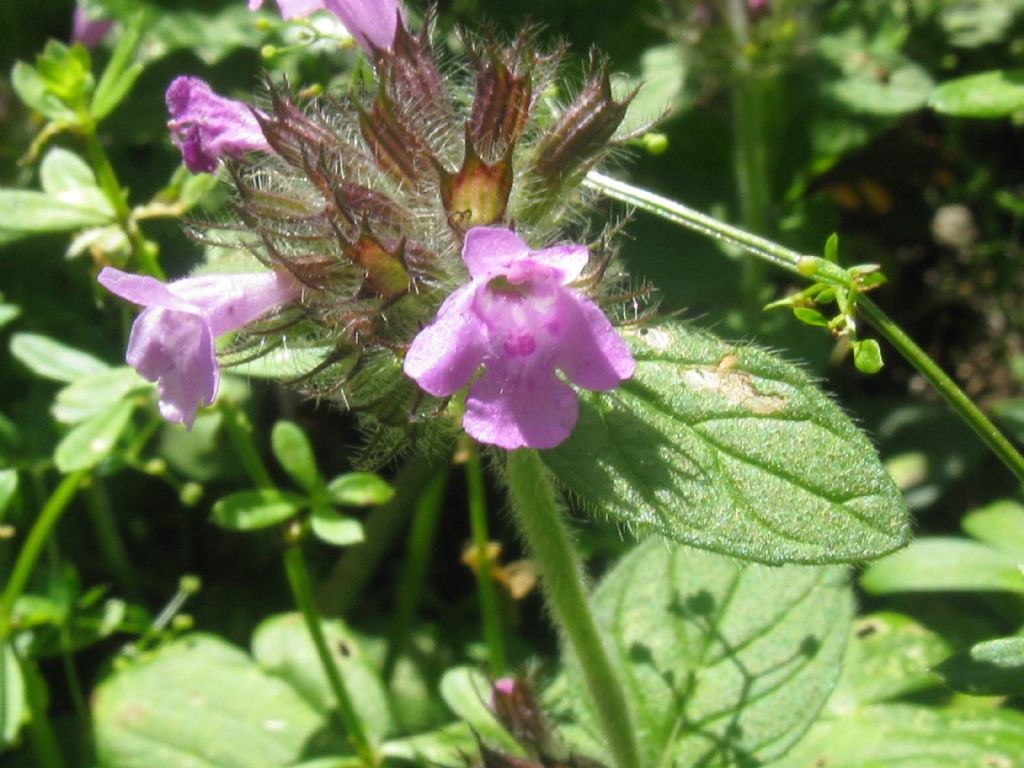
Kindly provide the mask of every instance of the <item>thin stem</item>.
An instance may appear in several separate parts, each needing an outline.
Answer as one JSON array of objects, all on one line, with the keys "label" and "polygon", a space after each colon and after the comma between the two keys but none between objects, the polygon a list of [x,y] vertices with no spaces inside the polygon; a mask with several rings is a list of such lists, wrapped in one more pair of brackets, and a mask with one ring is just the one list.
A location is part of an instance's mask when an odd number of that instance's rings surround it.
[{"label": "thin stem", "polygon": [[[805,278],[848,288],[851,281],[842,268],[823,259],[807,256],[719,221],[677,202],[592,171],[587,178],[587,185],[614,199],[621,201],[684,227],[732,244],[777,266]],[[928,381],[1020,481],[1024,484],[1024,457],[939,366],[918,346],[871,300],[861,294],[857,301],[864,317]],[[804,271],[799,266],[812,261],[813,270]]]},{"label": "thin stem", "polygon": [[285,548],[283,557],[286,574],[296,603],[301,613],[325,674],[336,700],[340,717],[355,752],[364,766],[375,766],[379,764],[379,760],[369,740],[362,722],[353,705],[338,668],[328,647],[322,626],[322,619],[317,609],[300,539],[296,536]]},{"label": "thin stem", "polygon": [[389,644],[382,675],[386,681],[390,680],[397,662],[406,648],[411,628],[422,599],[423,587],[426,582],[425,576],[433,549],[449,472],[445,467],[437,472],[417,501],[407,547],[405,562],[396,593],[396,606],[389,635]]},{"label": "thin stem", "polygon": [[991,450],[1016,476],[1020,481],[1024,483],[1024,458],[1003,434],[942,369],[890,318],[872,301],[861,295],[858,300],[858,306],[864,318],[923,376],[929,381]]},{"label": "thin stem", "polygon": [[229,436],[242,463],[243,467],[256,487],[260,489],[274,489],[274,483],[256,448],[252,434],[252,426],[242,409],[235,403],[224,397],[219,404]]},{"label": "thin stem", "polygon": [[537,452],[529,448],[508,453],[506,477],[512,508],[539,574],[551,612],[576,655],[589,693],[618,768],[639,768],[640,761],[632,720],[618,675],[610,660],[589,608],[580,562],[561,514],[554,490]]},{"label": "thin stem", "polygon": [[0,644],[6,639],[11,629],[11,614],[14,604],[21,595],[52,530],[76,494],[83,480],[88,474],[88,470],[79,470],[65,477],[47,501],[32,528],[18,556],[11,574],[0,598]]},{"label": "thin stem", "polygon": [[86,505],[97,539],[100,549],[122,593],[133,599],[139,598],[136,575],[116,523],[113,508],[105,486],[100,479],[95,477],[85,492]]},{"label": "thin stem", "polygon": [[506,657],[494,583],[491,573],[491,563],[488,552],[489,541],[486,500],[483,474],[478,447],[473,446],[465,466],[472,539],[476,557],[475,568],[478,596],[491,674],[496,678],[506,671]]},{"label": "thin stem", "polygon": [[36,663],[32,661],[24,660],[22,666],[26,694],[31,714],[28,723],[28,741],[38,765],[44,768],[65,768],[66,764],[60,749],[60,745],[46,710],[47,699],[41,674]]}]

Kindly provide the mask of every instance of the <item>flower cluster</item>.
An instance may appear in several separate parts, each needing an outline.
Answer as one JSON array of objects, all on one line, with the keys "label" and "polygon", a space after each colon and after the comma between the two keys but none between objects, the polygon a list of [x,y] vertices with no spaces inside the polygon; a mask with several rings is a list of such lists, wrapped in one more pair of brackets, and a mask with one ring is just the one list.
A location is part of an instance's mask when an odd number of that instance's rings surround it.
[{"label": "flower cluster", "polygon": [[[217,95],[197,78],[178,77],[167,92],[171,133],[189,169],[199,173],[223,165],[235,184],[238,221],[194,225],[192,234],[202,242],[248,249],[290,290],[260,305],[268,310],[301,296],[301,309],[288,329],[288,345],[320,354],[320,362],[295,380],[307,393],[358,410],[376,431],[375,453],[383,457],[451,420],[438,418],[451,410],[473,438],[505,448],[556,446],[569,436],[577,417],[576,393],[563,379],[590,390],[609,390],[633,373],[633,358],[600,307],[636,304],[643,291],[619,290],[618,302],[602,296],[626,282],[604,237],[592,248],[566,243],[565,222],[580,220],[581,178],[627,136],[616,133],[630,101],[614,97],[606,68],[596,60],[575,98],[556,110],[541,97],[558,75],[561,51],[539,54],[526,33],[509,45],[469,41],[471,68],[445,75],[432,50],[429,19],[417,35],[409,30],[396,0],[276,0],[285,18],[326,10],[341,19],[366,54],[375,75],[374,86],[299,104],[288,90],[267,82],[264,106],[256,108]],[[195,415],[171,394],[185,388],[199,405],[212,400],[209,357],[203,352],[202,376],[162,373],[164,413]],[[133,348],[155,350],[134,355],[144,376],[158,376],[174,359],[191,366],[201,357],[198,345],[169,355],[133,337]],[[197,304],[190,321],[205,342],[219,333],[208,305]],[[171,313],[186,309],[112,288],[124,297]],[[139,339],[160,337],[157,320],[141,315]],[[191,293],[189,280],[166,286],[171,294]],[[272,349],[274,336],[258,339],[260,350]],[[468,396],[452,398],[469,384]]]}]

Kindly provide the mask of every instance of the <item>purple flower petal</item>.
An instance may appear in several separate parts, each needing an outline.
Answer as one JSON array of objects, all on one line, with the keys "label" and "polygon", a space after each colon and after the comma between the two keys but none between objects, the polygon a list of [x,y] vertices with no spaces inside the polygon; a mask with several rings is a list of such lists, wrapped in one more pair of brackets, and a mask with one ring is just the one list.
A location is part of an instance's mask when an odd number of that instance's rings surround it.
[{"label": "purple flower petal", "polygon": [[172,293],[168,285],[152,277],[132,274],[110,267],[106,267],[98,274],[97,281],[110,292],[130,302],[147,307],[151,306],[182,311],[198,313],[187,300],[182,299]]},{"label": "purple flower petal", "polygon": [[183,279],[169,284],[166,289],[175,297],[198,309],[207,320],[215,337],[247,325],[266,313],[268,309],[288,303],[299,296],[300,286],[287,275],[272,270],[258,273],[212,274]]},{"label": "purple flower petal", "polygon": [[394,42],[397,26],[401,21],[399,0],[324,0],[324,7],[340,19],[350,33],[363,49],[372,54],[378,50],[383,51],[391,48]]},{"label": "purple flower petal", "polygon": [[473,283],[454,292],[442,305],[433,323],[422,330],[415,338],[406,355],[403,368],[406,374],[416,381],[422,389],[434,396],[448,396],[466,385],[481,363],[485,352],[483,329],[472,308],[476,290]]},{"label": "purple flower petal", "polygon": [[515,233],[505,227],[473,227],[466,233],[462,253],[462,257],[472,277],[485,277],[495,274],[505,274],[514,262],[526,258],[529,254],[529,249],[525,242]]},{"label": "purple flower petal", "polygon": [[73,13],[71,41],[90,49],[99,44],[108,33],[114,24],[113,19],[99,18],[90,19],[85,9],[78,5]]},{"label": "purple flower petal", "polygon": [[250,108],[241,102],[224,98],[214,93],[207,83],[198,78],[178,76],[169,87],[164,98],[171,118],[168,124],[174,142],[181,150],[186,167],[194,173],[212,172],[224,156],[238,157],[246,151],[255,150],[269,151],[269,147],[259,125]]},{"label": "purple flower petal", "polygon": [[132,328],[125,360],[145,379],[157,382],[161,415],[169,422],[182,424],[191,429],[199,407],[212,404],[219,386],[219,371],[216,360],[212,335],[208,325],[201,316],[152,306],[140,314]]},{"label": "purple flower petal", "polygon": [[587,247],[582,245],[566,245],[564,246],[556,246],[536,251],[530,251],[529,258],[533,261],[549,267],[559,272],[563,284],[573,281],[583,272],[589,261],[589,251]]},{"label": "purple flower petal", "polygon": [[482,443],[491,444],[509,450],[526,447],[545,449],[557,446],[571,434],[578,417],[578,405],[575,393],[549,369],[518,369],[501,361],[489,361],[481,378],[470,387],[463,424],[467,433]]},{"label": "purple flower petal", "polygon": [[593,391],[604,391],[612,389],[633,375],[635,363],[629,348],[600,309],[594,303],[564,288],[562,314],[568,322],[566,336],[573,342],[560,345],[555,363],[574,384]]}]

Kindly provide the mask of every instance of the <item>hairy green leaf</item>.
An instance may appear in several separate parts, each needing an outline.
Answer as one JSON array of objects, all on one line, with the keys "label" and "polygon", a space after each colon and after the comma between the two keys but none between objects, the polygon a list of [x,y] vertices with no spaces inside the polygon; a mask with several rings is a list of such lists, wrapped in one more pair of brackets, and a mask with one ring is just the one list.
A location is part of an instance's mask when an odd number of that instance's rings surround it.
[{"label": "hairy green leaf", "polygon": [[771,768],[808,768],[812,766],[826,766],[830,768],[879,768],[898,765],[910,768],[964,768],[969,765],[984,768],[1014,768],[1024,753],[1024,714],[1008,710],[936,709],[906,705],[879,705],[856,711],[845,717],[816,723],[806,738],[782,760],[771,764]]},{"label": "hairy green leaf", "polygon": [[935,669],[947,685],[955,690],[975,695],[990,696],[1010,696],[1024,694],[1024,637],[1008,637],[988,641],[975,645],[967,651],[959,653],[942,662]]},{"label": "hairy green leaf", "polygon": [[317,741],[317,732],[326,725],[324,719],[287,684],[261,670],[245,653],[215,637],[195,634],[173,642],[117,670],[98,685],[93,698],[94,732],[98,762],[106,768],[240,768],[285,766],[298,761]]},{"label": "hairy green leaf", "polygon": [[[852,612],[851,594],[842,568],[751,565],[681,546],[670,549],[659,539],[648,540],[624,558],[602,581],[592,597],[593,611],[622,678],[629,706],[635,716],[642,765],[723,767],[758,763],[781,755],[812,724],[838,677]],[[596,734],[595,715],[573,660],[567,665],[568,689],[581,724]]]},{"label": "hairy green leaf", "polygon": [[760,562],[849,562],[880,556],[905,544],[909,535],[908,517],[900,492],[879,462],[874,447],[806,373],[772,354],[749,346],[733,346],[677,321],[633,331],[628,337],[638,364],[635,376],[611,393],[582,394],[579,422],[568,441],[543,455],[547,465],[583,505],[641,533],[648,531],[701,548]]}]

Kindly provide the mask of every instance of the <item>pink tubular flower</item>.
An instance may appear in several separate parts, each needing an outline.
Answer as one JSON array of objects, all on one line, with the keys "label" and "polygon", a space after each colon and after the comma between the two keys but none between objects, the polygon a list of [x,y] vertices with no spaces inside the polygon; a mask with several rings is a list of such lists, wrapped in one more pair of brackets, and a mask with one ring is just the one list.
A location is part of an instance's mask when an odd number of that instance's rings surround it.
[{"label": "pink tubular flower", "polygon": [[125,359],[145,379],[158,382],[159,404],[162,416],[171,423],[183,423],[191,429],[199,407],[212,404],[218,390],[219,374],[214,343],[216,337],[247,325],[270,311],[299,298],[301,288],[290,276],[272,271],[249,273],[205,275],[165,284],[151,277],[134,275],[107,266],[98,276],[99,283],[117,296],[147,308],[134,320]]},{"label": "pink tubular flower", "polygon": [[512,231],[498,227],[476,227],[467,231],[462,256],[472,280],[451,294],[441,307],[433,323],[417,334],[406,356],[404,370],[422,389],[435,396],[449,396],[466,385],[482,364],[484,372],[470,387],[462,427],[478,441],[507,449],[555,447],[569,436],[579,415],[575,392],[554,373],[558,368],[577,386],[596,391],[610,390],[632,375],[635,365],[631,352],[599,308],[587,298],[568,286],[587,266],[588,250],[582,245],[567,245],[533,251]]},{"label": "pink tubular flower", "polygon": [[244,103],[224,98],[214,93],[206,82],[198,78],[182,76],[172,82],[164,96],[171,119],[168,124],[174,142],[181,150],[186,167],[193,173],[212,172],[224,156],[238,157],[248,150],[270,150],[252,110]]},{"label": "pink tubular flower", "polygon": [[[277,0],[282,17],[286,19],[305,16],[319,9],[326,9],[338,18],[363,49],[372,54],[378,50],[382,51],[392,47],[400,17],[399,0]],[[258,10],[263,4],[264,0],[249,0],[248,6],[250,10]]]},{"label": "pink tubular flower", "polygon": [[87,48],[92,48],[99,44],[108,33],[114,24],[113,20],[105,18],[90,18],[83,7],[77,6],[73,14],[71,41],[82,45]]}]

